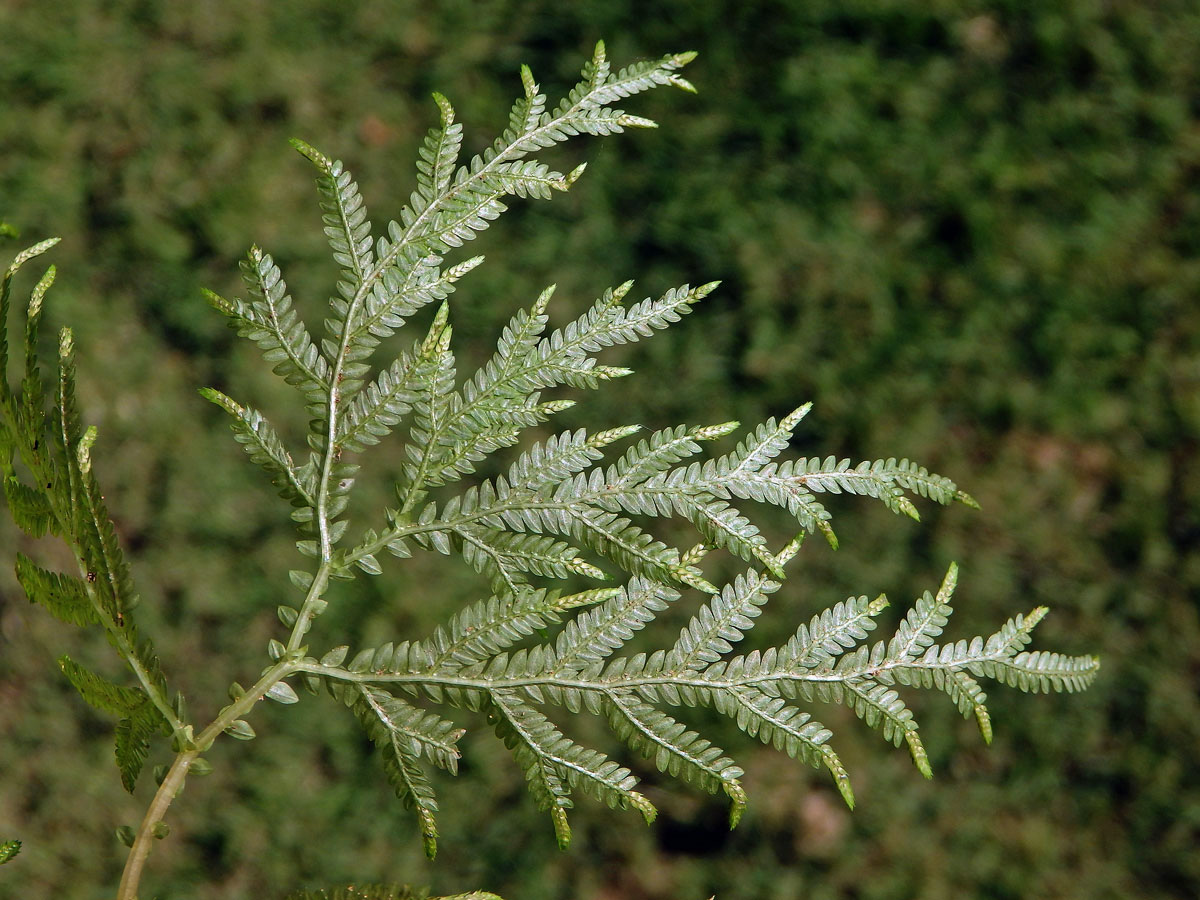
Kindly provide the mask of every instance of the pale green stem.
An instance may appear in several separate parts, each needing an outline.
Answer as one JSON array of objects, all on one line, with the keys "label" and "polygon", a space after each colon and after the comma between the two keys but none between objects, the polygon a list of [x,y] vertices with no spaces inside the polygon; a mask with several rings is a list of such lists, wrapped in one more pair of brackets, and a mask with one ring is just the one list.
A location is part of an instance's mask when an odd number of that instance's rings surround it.
[{"label": "pale green stem", "polygon": [[145,864],[153,846],[155,826],[162,821],[168,809],[182,788],[189,769],[195,760],[236,720],[246,715],[273,685],[297,671],[300,666],[293,660],[282,660],[273,666],[241,697],[223,709],[213,721],[195,739],[194,746],[178,753],[153,798],[138,829],[123,872],[116,900],[136,900],[138,888]]}]

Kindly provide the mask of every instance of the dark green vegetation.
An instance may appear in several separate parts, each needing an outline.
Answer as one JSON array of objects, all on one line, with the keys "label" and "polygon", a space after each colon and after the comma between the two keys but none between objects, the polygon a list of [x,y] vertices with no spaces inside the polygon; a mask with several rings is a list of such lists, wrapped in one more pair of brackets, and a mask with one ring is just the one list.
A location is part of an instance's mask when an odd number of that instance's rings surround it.
[{"label": "dark green vegetation", "polygon": [[[649,96],[637,110],[671,126],[564,159],[564,172],[587,154],[589,174],[554,205],[518,207],[476,246],[495,260],[455,295],[481,311],[472,337],[483,357],[512,307],[551,281],[579,303],[630,275],[655,296],[679,282],[723,278],[723,288],[669,335],[606,361],[638,368],[616,396],[586,395],[574,421],[664,425],[734,415],[749,423],[815,399],[796,445],[858,458],[901,453],[957,478],[985,511],[922,509],[926,522],[897,532],[894,516],[858,502],[834,503],[843,549],[805,548],[805,591],[776,598],[759,644],[778,643],[794,621],[850,594],[885,590],[898,602],[920,594],[955,558],[963,564],[955,636],[981,631],[1015,608],[1052,605],[1039,644],[1105,656],[1106,670],[1093,691],[1069,702],[992,694],[998,736],[990,750],[941,702],[917,706],[937,780],[927,785],[851,720],[827,716],[857,777],[858,810],[847,815],[823,776],[734,738],[754,803],[735,833],[708,795],[647,790],[664,814],[650,831],[594,803],[575,816],[575,850],[560,856],[501,748],[468,737],[464,778],[442,781],[442,855],[431,867],[358,734],[317,702],[257,716],[258,742],[189,791],[155,865],[183,877],[167,896],[256,896],[321,879],[415,880],[448,890],[484,887],[516,900],[556,897],[1175,897],[1197,893],[1200,790],[1189,755],[1198,742],[1196,617],[1200,403],[1197,67],[1200,19],[1190,6],[1078,5],[1069,13],[1008,5],[806,4],[801,14],[762,4],[598,4],[563,13],[535,3],[441,4],[437,14],[395,3],[204,15],[141,4],[70,4],[55,12],[9,3],[0,13],[0,214],[29,240],[63,233],[50,327],[76,326],[83,406],[102,434],[96,465],[134,564],[162,655],[191,696],[222,697],[226,670],[258,672],[293,534],[195,385],[252,385],[257,405],[270,409],[284,392],[204,307],[197,286],[237,293],[232,267],[250,236],[271,249],[300,297],[323,291],[331,276],[302,161],[285,149],[294,134],[344,157],[383,217],[435,112],[427,92],[444,90],[477,142],[496,130],[525,60],[553,94],[573,81],[575,61],[602,35],[616,59],[693,46],[699,98]],[[26,896],[106,896],[121,855],[110,828],[141,811],[112,774],[110,728],[46,673],[72,637],[30,609],[9,577],[0,614],[0,836],[25,842],[0,879]],[[363,644],[426,628],[476,584],[465,574],[433,604],[421,581],[371,585],[326,614]],[[302,752],[281,747],[314,730],[325,738]],[[96,340],[101,320],[118,322],[114,337]]]}]

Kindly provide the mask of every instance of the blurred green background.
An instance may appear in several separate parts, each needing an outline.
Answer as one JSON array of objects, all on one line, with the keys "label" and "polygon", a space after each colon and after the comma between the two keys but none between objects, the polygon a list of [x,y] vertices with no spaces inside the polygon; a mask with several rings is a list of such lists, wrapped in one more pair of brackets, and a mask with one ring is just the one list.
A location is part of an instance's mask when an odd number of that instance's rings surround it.
[{"label": "blurred green background", "polygon": [[[724,280],[721,290],[669,334],[606,359],[640,370],[608,393],[590,394],[563,424],[754,422],[817,401],[795,441],[798,453],[912,457],[958,480],[984,508],[923,509],[920,526],[852,497],[831,500],[842,550],[811,544],[754,636],[760,647],[845,595],[888,591],[896,616],[955,559],[963,566],[953,636],[968,636],[1041,603],[1053,607],[1036,646],[1104,656],[1098,685],[1076,698],[990,691],[997,736],[991,749],[939,696],[912,696],[937,776],[931,784],[853,717],[822,711],[854,776],[860,808],[849,814],[824,776],[726,729],[720,741],[746,767],[751,810],[732,834],[721,801],[666,782],[638,762],[662,814],[653,828],[584,800],[574,815],[575,846],[562,855],[502,748],[469,716],[462,777],[438,777],[443,840],[432,864],[351,717],[323,698],[257,712],[258,741],[214,749],[215,775],[189,784],[142,888],[146,898],[259,898],[346,880],[406,880],[446,892],[486,887],[511,900],[908,900],[912,898],[1182,898],[1200,896],[1200,622],[1200,8],[1193,2],[732,2],[211,2],[0,2],[0,218],[21,227],[23,243],[62,234],[46,331],[75,326],[87,417],[101,428],[95,461],[145,599],[141,616],[198,719],[214,714],[231,679],[249,683],[260,669],[295,556],[286,512],[195,387],[212,384],[302,430],[289,393],[202,302],[199,287],[239,294],[236,261],[253,240],[274,254],[314,326],[336,273],[320,230],[310,166],[285,144],[296,135],[347,161],[381,225],[410,192],[417,143],[436,119],[431,90],[450,96],[476,152],[502,127],[524,61],[555,98],[570,86],[598,37],[617,63],[689,48],[702,53],[688,71],[700,95],[660,90],[625,104],[663,128],[577,144],[546,156],[560,170],[588,160],[588,175],[552,204],[520,204],[470,249],[490,258],[455,294],[454,320],[465,358],[481,358],[509,315],[554,280],[559,325],[607,286],[635,276],[639,298],[687,281]],[[126,796],[111,763],[111,724],[87,710],[53,665],[61,651],[115,672],[98,637],[74,632],[27,605],[6,565],[0,579],[0,838],[23,838],[23,854],[0,871],[0,898],[109,898],[124,855],[112,827],[140,818],[153,782]],[[356,645],[422,633],[482,587],[460,566],[422,557],[347,589],[317,631]],[[388,451],[377,451],[364,481],[364,526],[387,494]],[[5,525],[0,546],[62,563],[58,547],[35,546]]]}]

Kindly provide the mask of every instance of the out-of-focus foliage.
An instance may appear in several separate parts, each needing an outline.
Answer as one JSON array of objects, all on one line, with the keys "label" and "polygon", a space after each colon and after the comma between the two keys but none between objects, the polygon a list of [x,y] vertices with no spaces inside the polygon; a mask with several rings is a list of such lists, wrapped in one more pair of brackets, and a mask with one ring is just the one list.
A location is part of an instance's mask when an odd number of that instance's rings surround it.
[{"label": "out-of-focus foliage", "polygon": [[[618,401],[587,396],[578,419],[668,425],[712,406],[751,422],[786,412],[796,396],[819,400],[799,439],[854,458],[901,453],[955,477],[988,513],[932,512],[902,541],[887,510],[837,507],[843,547],[803,561],[820,596],[780,596],[792,622],[859,590],[914,597],[954,557],[965,564],[959,624],[978,631],[1017,605],[1055,607],[1041,629],[1046,644],[1106,658],[1096,687],[1070,704],[991,698],[998,727],[992,748],[962,753],[961,721],[933,703],[920,710],[936,783],[914,781],[903,758],[860,764],[872,738],[842,751],[860,777],[852,815],[822,778],[768,749],[742,756],[753,804],[733,835],[710,797],[647,791],[664,812],[654,830],[629,829],[597,803],[578,819],[572,854],[558,855],[499,749],[482,740],[466,748],[463,777],[443,786],[442,855],[430,866],[354,729],[328,726],[320,703],[262,712],[257,745],[191,788],[154,865],[180,876],[162,897],[252,896],[357,877],[431,884],[442,893],[478,885],[515,898],[722,898],[1179,897],[1200,893],[1200,777],[1188,754],[1200,743],[1200,619],[1200,87],[1200,14],[1191,3],[874,2],[316,3],[16,2],[0,5],[0,212],[30,240],[59,233],[57,300],[45,329],[76,325],[83,407],[104,435],[96,465],[146,599],[140,614],[190,696],[223,697],[216,672],[258,673],[293,536],[195,385],[253,384],[255,406],[277,409],[284,393],[207,310],[197,286],[234,293],[232,265],[249,237],[271,247],[298,297],[330,281],[309,190],[288,136],[339,149],[369,196],[393,197],[433,116],[432,88],[449,95],[469,133],[492,134],[526,61],[550,90],[571,84],[574,61],[602,35],[617,59],[695,47],[697,99],[651,98],[638,111],[673,127],[603,148],[571,195],[550,206],[521,208],[477,250],[507,261],[483,270],[456,296],[480,309],[476,346],[482,357],[513,304],[551,281],[580,301],[634,273],[649,294],[687,280],[724,280],[704,312],[622,360],[639,369]],[[46,671],[62,651],[90,666],[96,654],[28,607],[12,575],[0,583],[0,833],[22,835],[24,850],[0,873],[0,895],[102,897],[121,854],[93,855],[145,802],[125,795],[111,771],[111,730],[76,701],[69,683],[15,674]],[[326,614],[364,645],[425,626],[471,595],[468,574],[434,603],[423,599],[421,578],[361,589]],[[304,753],[286,752],[292,733],[328,733]],[[118,326],[104,342],[92,340],[101,318]],[[5,557],[26,541],[5,529]]]}]

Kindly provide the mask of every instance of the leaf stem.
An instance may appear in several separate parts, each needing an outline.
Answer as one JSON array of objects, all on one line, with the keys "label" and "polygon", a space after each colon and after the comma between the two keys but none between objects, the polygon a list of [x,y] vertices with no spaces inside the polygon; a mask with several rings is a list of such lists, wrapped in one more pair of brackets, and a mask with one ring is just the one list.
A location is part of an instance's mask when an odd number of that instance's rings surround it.
[{"label": "leaf stem", "polygon": [[117,895],[117,900],[136,900],[139,882],[152,846],[154,826],[160,821],[183,786],[189,767],[199,755],[198,750],[188,750],[177,755],[149,806],[138,830],[123,872]]},{"label": "leaf stem", "polygon": [[284,659],[271,666],[245,694],[223,709],[211,723],[196,738],[193,746],[177,754],[145,813],[137,832],[118,887],[117,900],[136,900],[139,883],[153,844],[155,826],[162,821],[172,803],[182,790],[188,771],[197,758],[212,745],[224,730],[236,720],[245,716],[273,685],[297,671],[299,666],[295,660]]}]

